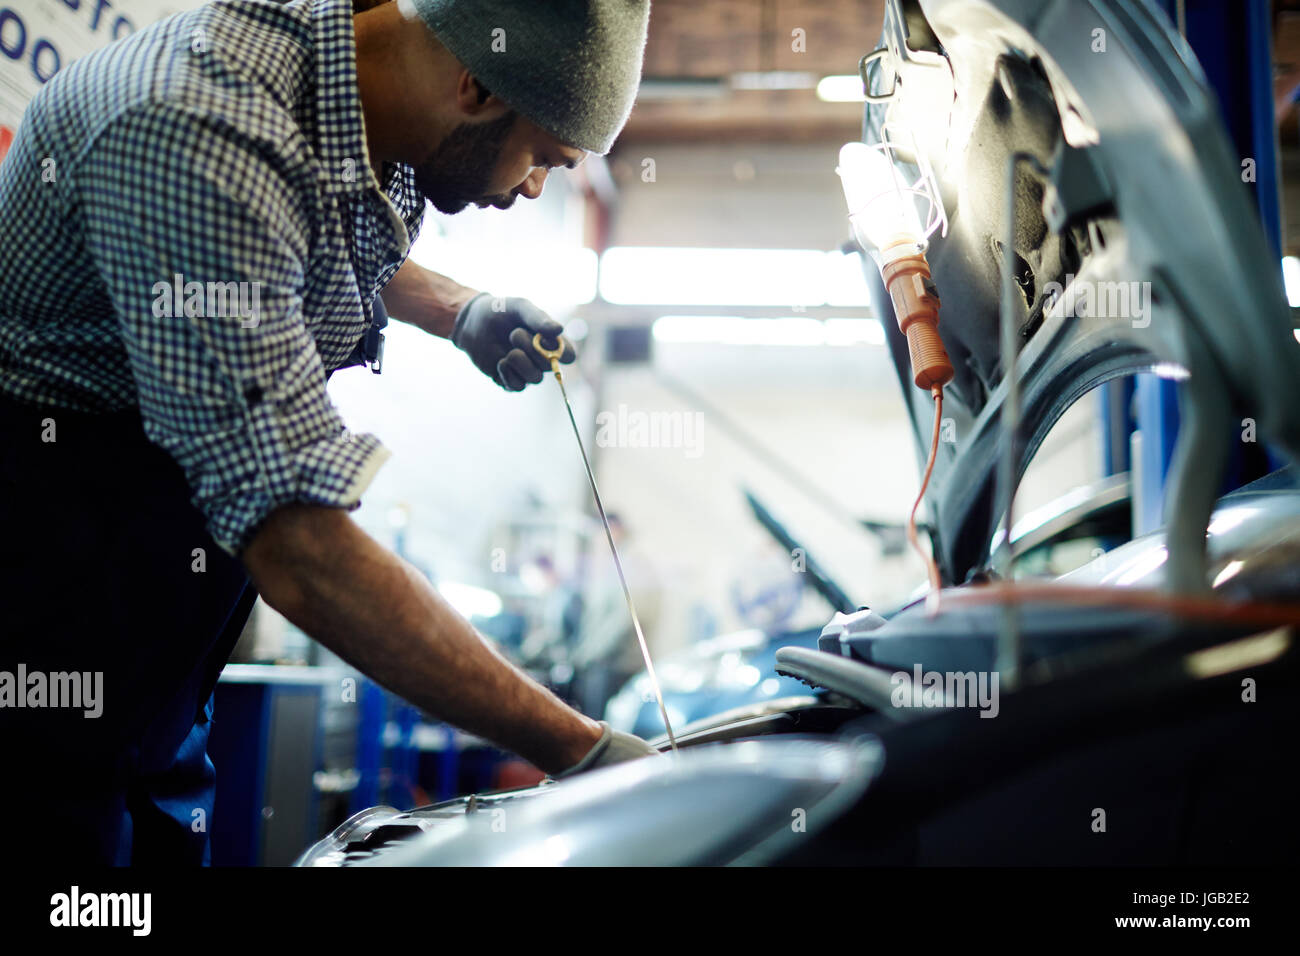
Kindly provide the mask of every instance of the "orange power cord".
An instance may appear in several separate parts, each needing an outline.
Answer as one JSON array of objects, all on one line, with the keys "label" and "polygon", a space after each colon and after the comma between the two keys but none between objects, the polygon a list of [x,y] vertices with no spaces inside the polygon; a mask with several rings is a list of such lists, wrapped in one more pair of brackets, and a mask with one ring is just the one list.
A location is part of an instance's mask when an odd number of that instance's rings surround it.
[{"label": "orange power cord", "polygon": [[[926,602],[930,615],[938,614],[942,582],[932,547],[928,552],[920,546],[915,519],[930,482],[937,457],[942,420],[943,386],[953,379],[953,367],[937,331],[939,301],[924,253],[893,258],[881,268],[900,328],[907,338],[915,385],[930,392],[935,400],[934,425],[928,459],[918,494],[908,518],[907,539],[927,568],[930,587]],[[1300,604],[1233,602],[1207,595],[1179,595],[1151,589],[1075,586],[1050,582],[1006,581],[951,589],[943,597],[944,604],[1020,604],[1039,600],[1071,605],[1143,609],[1213,622],[1265,627],[1300,626]]]},{"label": "orange power cord", "polygon": [[[944,597],[945,603],[964,605],[988,604],[1017,605],[1037,601],[1079,606],[1124,608],[1155,611],[1178,617],[1199,619],[1210,622],[1258,627],[1300,626],[1300,605],[1283,603],[1235,602],[1211,596],[1181,595],[1145,588],[1103,587],[1062,584],[1054,582],[1009,581],[984,584],[949,590]],[[937,613],[942,586],[938,565],[932,553],[922,548],[918,537],[916,516],[929,484],[937,456],[943,407],[943,387],[935,384],[930,390],[935,400],[935,416],[929,453],[919,492],[909,515],[907,533],[910,544],[926,565],[930,587],[926,605],[931,614]]]},{"label": "orange power cord", "polygon": [[927,604],[931,613],[937,612],[939,597],[942,587],[938,566],[932,551],[928,552],[921,547],[918,537],[916,519],[917,512],[924,498],[936,461],[940,435],[943,403],[943,385],[935,385],[930,389],[935,401],[934,425],[929,453],[919,492],[909,515],[907,533],[910,544],[926,565],[930,586],[930,592],[927,598]]},{"label": "orange power cord", "polygon": [[1076,586],[1052,582],[1016,581],[974,585],[966,588],[952,590],[944,597],[947,604],[1022,604],[1034,601],[1097,607],[1119,607],[1160,612],[1179,617],[1200,619],[1210,622],[1266,628],[1300,625],[1300,605],[1283,603],[1237,602],[1209,596],[1178,595],[1146,588]]}]

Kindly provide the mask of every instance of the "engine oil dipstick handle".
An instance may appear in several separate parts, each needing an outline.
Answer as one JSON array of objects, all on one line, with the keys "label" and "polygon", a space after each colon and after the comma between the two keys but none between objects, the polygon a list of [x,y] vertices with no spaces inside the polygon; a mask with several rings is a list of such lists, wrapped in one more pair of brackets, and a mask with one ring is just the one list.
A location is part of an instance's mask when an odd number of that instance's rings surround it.
[{"label": "engine oil dipstick handle", "polygon": [[590,485],[597,510],[603,526],[642,655],[658,704],[672,751],[676,752],[677,748],[661,689],[628,584],[591,466],[583,444],[560,368],[560,359],[563,353],[563,342],[558,342],[556,350],[548,350],[543,346],[541,333],[536,333],[532,341],[533,347],[545,358],[549,360],[560,389]]}]

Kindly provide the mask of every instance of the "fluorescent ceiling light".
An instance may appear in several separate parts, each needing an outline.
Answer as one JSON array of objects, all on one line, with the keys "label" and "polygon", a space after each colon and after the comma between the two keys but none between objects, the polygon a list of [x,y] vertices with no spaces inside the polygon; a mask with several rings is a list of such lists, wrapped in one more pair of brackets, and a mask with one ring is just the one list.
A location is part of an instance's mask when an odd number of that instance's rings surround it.
[{"label": "fluorescent ceiling light", "polygon": [[870,300],[858,257],[818,250],[707,248],[617,247],[606,250],[600,261],[600,294],[610,303],[624,305],[797,306],[870,306]]},{"label": "fluorescent ceiling light", "polygon": [[473,238],[448,239],[427,228],[412,251],[412,258],[419,264],[444,274],[456,276],[457,281],[470,287],[489,290],[496,294],[526,297],[545,309],[562,311],[572,306],[590,302],[595,298],[598,258],[594,250],[576,247],[547,246],[541,243],[516,244]]},{"label": "fluorescent ceiling light", "polygon": [[814,88],[817,83],[816,74],[804,71],[745,71],[733,73],[730,78],[730,84],[733,90],[801,90]]},{"label": "fluorescent ceiling light", "polygon": [[[871,306],[871,301],[867,284],[863,269],[863,258],[855,252],[847,255],[837,251],[825,254],[824,265],[825,271],[822,277],[823,287],[826,304],[838,307],[854,307]],[[874,273],[875,265],[868,262]]]},{"label": "fluorescent ceiling light", "polygon": [[673,100],[718,98],[726,94],[726,87],[721,79],[711,78],[648,78],[641,81],[636,99],[643,101],[648,100]]},{"label": "fluorescent ceiling light", "polygon": [[819,99],[828,102],[865,102],[862,79],[857,73],[848,75],[835,75],[823,77],[817,84],[816,93]]},{"label": "fluorescent ceiling light", "polygon": [[777,319],[748,319],[737,316],[692,316],[663,316],[655,322],[651,330],[655,340],[664,342],[751,345],[803,346],[824,344],[824,332],[821,322],[812,318],[797,317]]},{"label": "fluorescent ceiling light", "polygon": [[1287,256],[1282,259],[1282,268],[1287,297],[1291,307],[1300,307],[1300,258],[1293,256]]},{"label": "fluorescent ceiling light", "polygon": [[658,342],[675,343],[778,346],[783,347],[873,345],[884,344],[884,330],[876,319],[833,318],[822,321],[808,317],[766,318],[746,318],[739,316],[713,316],[667,315],[656,320],[652,327],[652,335]]},{"label": "fluorescent ceiling light", "polygon": [[826,344],[831,346],[868,345],[877,346],[884,345],[886,340],[884,328],[878,319],[870,318],[827,318],[825,322]]}]

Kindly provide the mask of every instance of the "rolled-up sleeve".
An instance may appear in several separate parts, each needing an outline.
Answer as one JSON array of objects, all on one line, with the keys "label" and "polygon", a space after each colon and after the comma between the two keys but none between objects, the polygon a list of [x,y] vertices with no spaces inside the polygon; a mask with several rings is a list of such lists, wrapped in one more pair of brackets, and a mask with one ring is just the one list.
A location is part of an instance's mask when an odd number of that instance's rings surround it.
[{"label": "rolled-up sleeve", "polygon": [[349,433],[327,394],[324,367],[302,313],[302,296],[313,221],[309,184],[293,181],[295,165],[284,163],[272,136],[256,141],[191,111],[150,103],[113,120],[73,164],[71,174],[85,241],[107,285],[135,381],[146,435],[179,462],[214,540],[225,550],[238,555],[271,511],[292,501],[352,509],[389,453],[373,435]]}]

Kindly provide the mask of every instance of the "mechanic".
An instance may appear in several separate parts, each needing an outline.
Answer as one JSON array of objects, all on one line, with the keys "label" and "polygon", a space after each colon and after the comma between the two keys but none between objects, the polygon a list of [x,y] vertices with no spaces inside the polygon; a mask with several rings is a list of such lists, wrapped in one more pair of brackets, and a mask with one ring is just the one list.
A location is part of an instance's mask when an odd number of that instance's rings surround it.
[{"label": "mechanic", "polygon": [[[367,536],[348,515],[388,453],[374,436],[349,433],[325,391],[332,370],[379,359],[380,290],[393,315],[454,343],[505,390],[540,382],[546,364],[530,345],[535,332],[553,348],[563,329],[529,301],[482,294],[405,260],[428,200],[445,213],[539,197],[549,170],[607,152],[626,119],[639,84],[649,0],[536,3],[529,0],[360,0],[222,0],[168,19],[69,65],[32,100],[0,172],[0,439],[0,525],[3,529],[2,671],[32,675],[102,675],[102,709],[95,720],[22,687],[23,707],[1,701],[5,785],[0,799],[13,839],[61,862],[207,863],[214,769],[206,754],[212,690],[257,595],[342,658],[429,713],[520,754],[548,773],[563,775],[655,753],[646,743],[576,712],[501,657],[414,569]],[[33,803],[47,827],[29,823]]]}]

